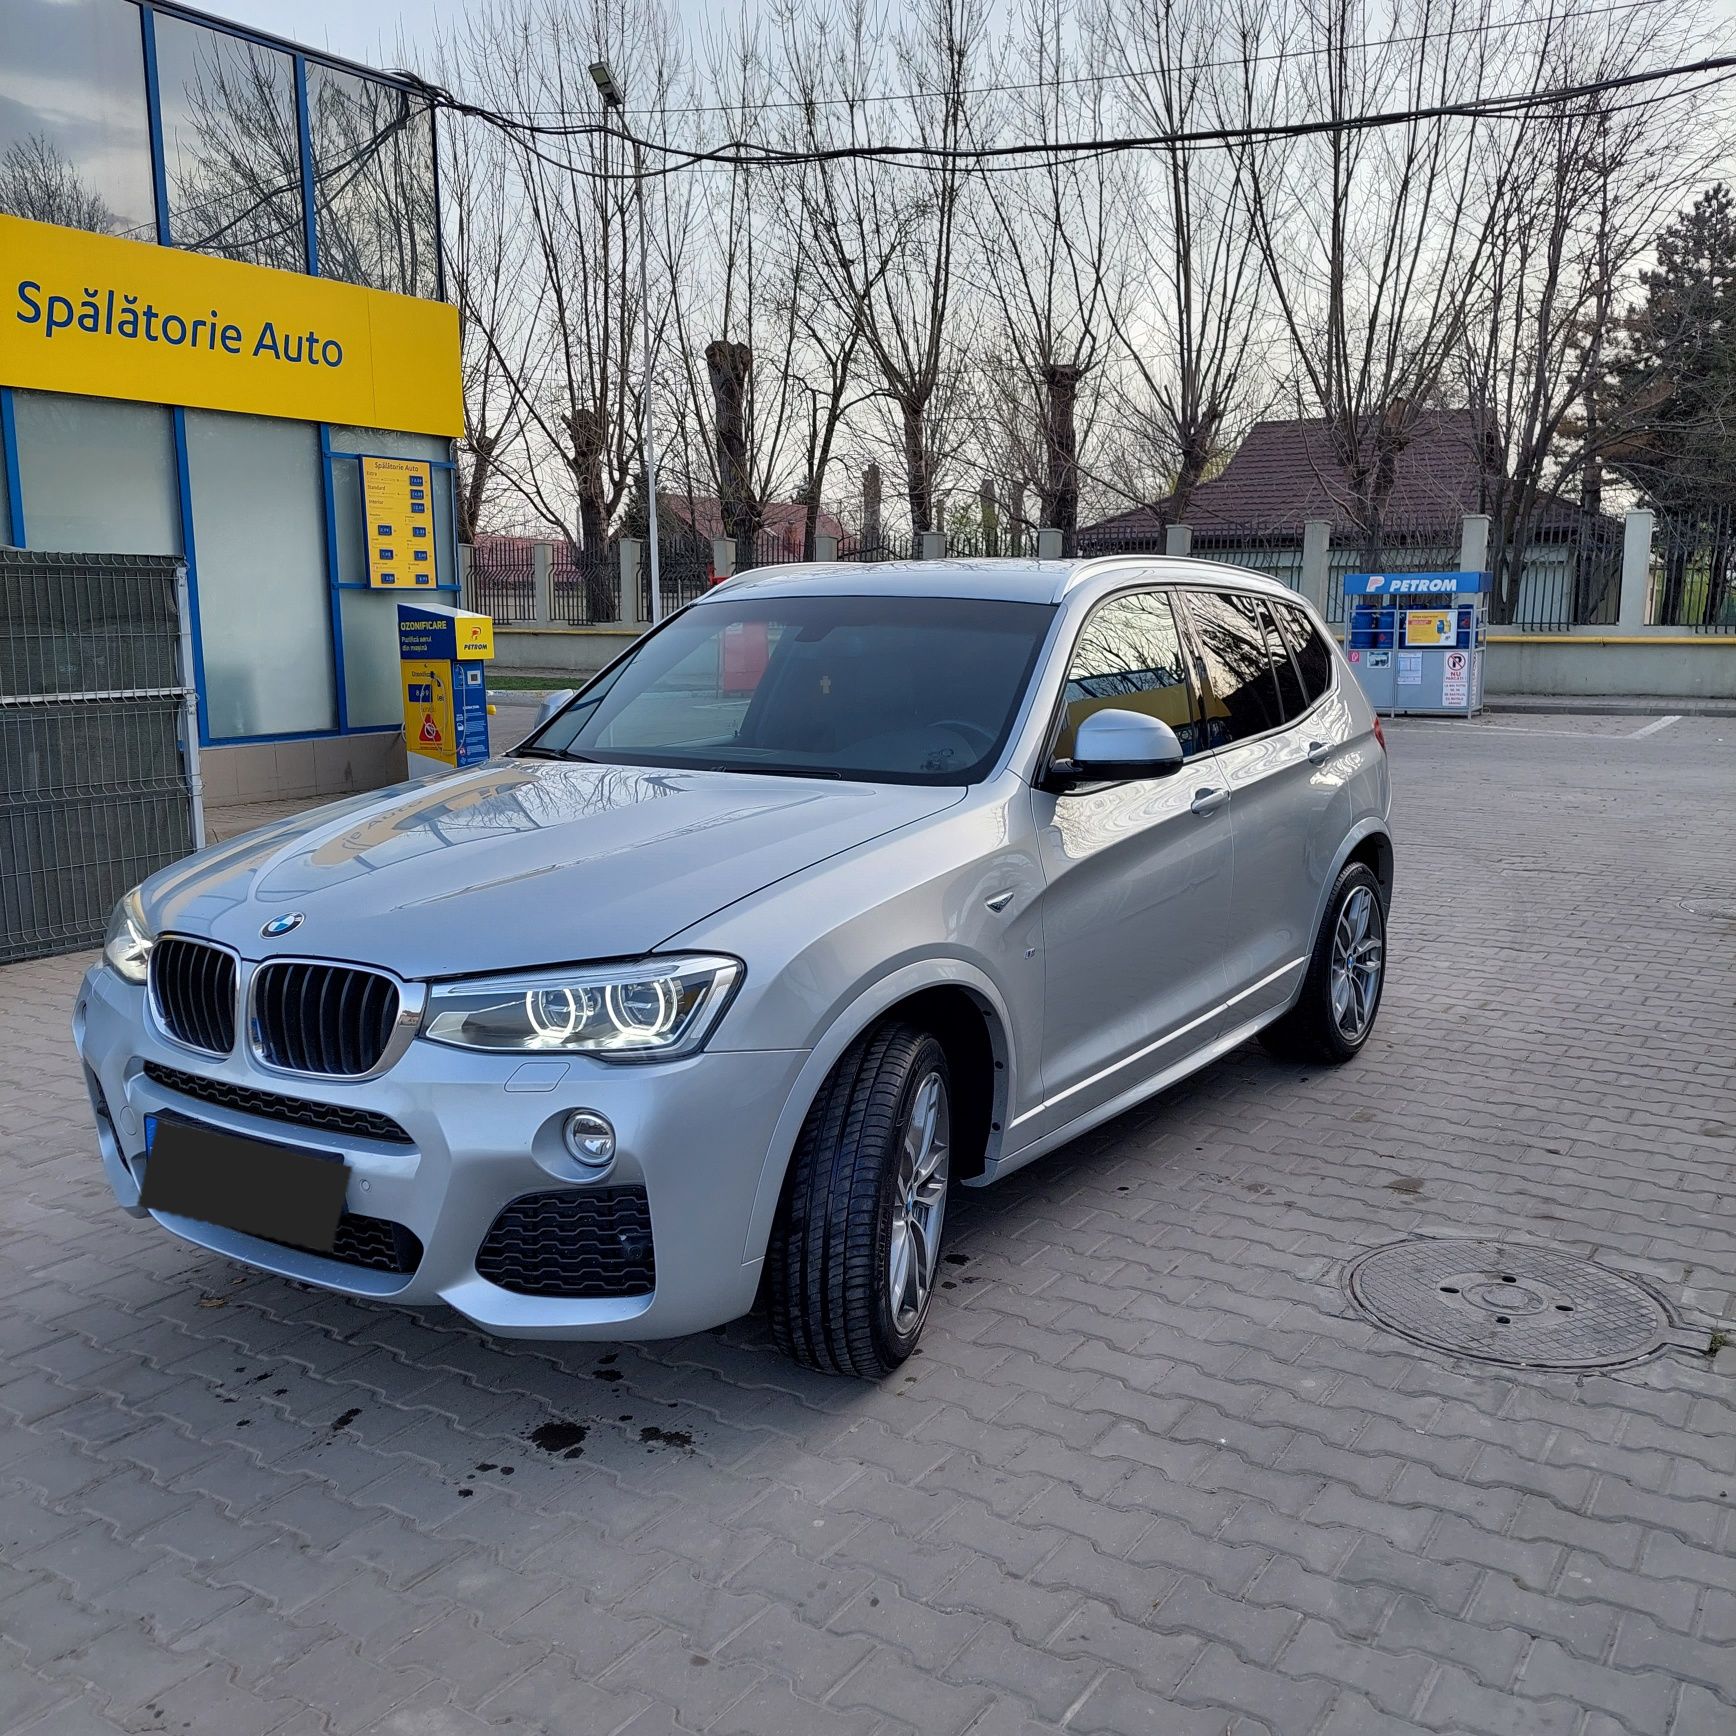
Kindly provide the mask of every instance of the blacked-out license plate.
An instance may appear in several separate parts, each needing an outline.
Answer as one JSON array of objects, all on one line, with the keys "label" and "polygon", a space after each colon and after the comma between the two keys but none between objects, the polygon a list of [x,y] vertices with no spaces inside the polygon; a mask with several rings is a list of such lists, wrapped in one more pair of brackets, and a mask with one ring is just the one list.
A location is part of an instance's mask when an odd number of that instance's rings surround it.
[{"label": "blacked-out license plate", "polygon": [[145,1207],[320,1252],[332,1252],[347,1187],[348,1164],[166,1116],[152,1116],[147,1121],[148,1158],[140,1198]]}]

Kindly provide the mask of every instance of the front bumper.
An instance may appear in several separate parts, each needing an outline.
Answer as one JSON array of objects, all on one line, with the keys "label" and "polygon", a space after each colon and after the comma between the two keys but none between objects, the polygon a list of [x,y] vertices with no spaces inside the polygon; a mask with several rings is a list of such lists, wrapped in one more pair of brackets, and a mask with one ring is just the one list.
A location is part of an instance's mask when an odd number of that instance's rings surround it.
[{"label": "front bumper", "polygon": [[[348,1294],[415,1304],[443,1301],[481,1326],[507,1336],[617,1339],[670,1337],[724,1323],[752,1307],[764,1248],[749,1246],[749,1222],[777,1124],[807,1051],[709,1052],[665,1065],[614,1066],[584,1058],[535,1058],[476,1053],[416,1040],[384,1075],[351,1085],[267,1072],[238,1053],[220,1060],[190,1052],[159,1034],[146,1017],[144,992],[99,964],[85,976],[72,1027],[86,1069],[104,1167],[120,1205],[142,1217],[136,1164],[145,1150],[145,1115],[170,1113],[278,1144],[338,1154],[350,1165],[345,1211],[405,1226],[423,1244],[420,1260],[408,1274],[373,1270],[178,1216],[147,1214],[187,1241],[266,1270]],[[649,1294],[589,1299],[519,1294],[478,1275],[477,1250],[503,1206],[526,1194],[627,1186],[645,1189],[655,1257],[655,1287]],[[185,1096],[146,1076],[146,1063],[282,1097],[373,1111],[396,1122],[410,1136],[408,1145],[296,1125]],[[591,1177],[566,1153],[560,1127],[575,1107],[604,1113],[617,1129],[618,1155],[605,1177]]]}]

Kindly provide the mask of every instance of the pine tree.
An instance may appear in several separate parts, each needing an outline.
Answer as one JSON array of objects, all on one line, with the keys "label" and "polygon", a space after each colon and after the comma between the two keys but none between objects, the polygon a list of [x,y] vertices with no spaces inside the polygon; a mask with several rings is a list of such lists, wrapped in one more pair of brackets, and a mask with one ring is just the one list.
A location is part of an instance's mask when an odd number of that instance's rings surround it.
[{"label": "pine tree", "polygon": [[1661,514],[1673,517],[1736,505],[1736,197],[1722,182],[1708,189],[1658,237],[1656,267],[1642,274],[1643,301],[1626,319],[1622,354],[1617,367],[1614,459],[1618,468]]},{"label": "pine tree", "polygon": [[1657,512],[1663,560],[1656,618],[1663,623],[1712,623],[1722,616],[1736,558],[1736,196],[1722,182],[1709,188],[1658,237],[1655,267],[1642,274],[1642,302],[1626,317],[1616,374],[1609,459]]}]

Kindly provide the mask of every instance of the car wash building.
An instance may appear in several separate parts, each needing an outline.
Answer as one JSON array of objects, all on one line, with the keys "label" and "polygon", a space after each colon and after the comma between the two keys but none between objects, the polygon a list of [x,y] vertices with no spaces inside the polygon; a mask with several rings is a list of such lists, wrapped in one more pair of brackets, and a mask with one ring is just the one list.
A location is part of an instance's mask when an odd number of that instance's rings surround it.
[{"label": "car wash building", "polygon": [[367,788],[403,774],[397,602],[406,589],[451,602],[458,582],[452,445],[462,426],[456,311],[443,298],[434,115],[412,85],[174,5],[120,0],[0,0],[0,546],[72,556],[170,557],[183,565],[188,654],[206,803]]}]

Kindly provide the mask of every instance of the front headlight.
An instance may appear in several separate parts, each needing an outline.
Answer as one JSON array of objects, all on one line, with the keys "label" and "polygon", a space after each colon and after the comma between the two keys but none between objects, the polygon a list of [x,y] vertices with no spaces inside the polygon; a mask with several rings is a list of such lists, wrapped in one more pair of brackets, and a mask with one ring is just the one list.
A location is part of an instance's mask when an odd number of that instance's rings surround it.
[{"label": "front headlight", "polygon": [[135,984],[143,984],[147,979],[149,958],[156,937],[149,931],[136,889],[121,899],[112,912],[104,938],[103,953],[105,962],[125,980]]},{"label": "front headlight", "polygon": [[421,1035],[436,1041],[467,1048],[536,1053],[582,1053],[613,1061],[666,1059],[694,1052],[711,1032],[742,972],[740,961],[716,956],[652,958],[627,965],[578,966],[538,973],[430,985]]}]

